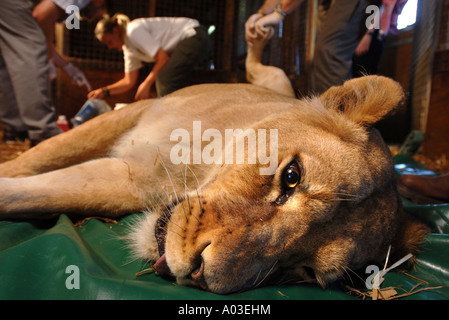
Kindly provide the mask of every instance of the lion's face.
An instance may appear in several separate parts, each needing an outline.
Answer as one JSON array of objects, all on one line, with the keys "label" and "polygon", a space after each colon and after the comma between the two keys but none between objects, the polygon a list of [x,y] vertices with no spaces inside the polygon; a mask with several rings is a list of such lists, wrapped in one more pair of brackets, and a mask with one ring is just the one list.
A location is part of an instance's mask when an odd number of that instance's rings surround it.
[{"label": "lion's face", "polygon": [[[224,294],[248,289],[272,282],[282,283],[306,279],[316,279],[322,286],[338,278],[349,268],[357,268],[368,262],[383,259],[390,244],[395,244],[400,215],[399,204],[395,188],[392,165],[389,153],[376,130],[367,128],[367,116],[372,116],[373,108],[381,109],[378,105],[369,104],[367,96],[349,86],[330,89],[356,92],[355,103],[366,110],[356,115],[350,100],[340,99],[335,91],[330,101],[331,90],[321,97],[307,102],[298,102],[298,106],[285,113],[273,116],[258,127],[279,129],[278,166],[274,175],[260,175],[260,165],[223,165],[215,169],[204,184],[152,218],[149,237],[156,239],[149,251],[155,251],[158,245],[160,258],[155,265],[161,272],[173,275],[179,284],[197,286],[215,293]],[[393,87],[395,95],[386,102],[396,106],[402,97],[400,89]]]}]

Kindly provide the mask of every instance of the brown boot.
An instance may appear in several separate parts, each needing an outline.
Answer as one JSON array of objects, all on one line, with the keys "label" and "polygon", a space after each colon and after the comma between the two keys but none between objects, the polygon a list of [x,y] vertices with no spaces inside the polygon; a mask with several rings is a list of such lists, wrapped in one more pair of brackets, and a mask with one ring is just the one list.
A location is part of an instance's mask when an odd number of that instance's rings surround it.
[{"label": "brown boot", "polygon": [[418,198],[419,202],[436,203],[449,203],[449,174],[444,174],[446,175],[434,176],[406,175],[402,175],[399,181],[399,190],[401,194],[408,198],[411,198],[405,193],[409,192]]}]

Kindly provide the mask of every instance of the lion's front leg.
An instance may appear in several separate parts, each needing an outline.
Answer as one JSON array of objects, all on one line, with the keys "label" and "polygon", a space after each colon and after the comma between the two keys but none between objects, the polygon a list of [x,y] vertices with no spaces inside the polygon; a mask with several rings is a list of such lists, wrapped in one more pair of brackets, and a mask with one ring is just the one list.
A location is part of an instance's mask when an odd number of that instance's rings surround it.
[{"label": "lion's front leg", "polygon": [[114,218],[129,213],[141,211],[146,208],[146,199],[142,188],[137,185],[133,177],[136,173],[132,165],[121,159],[113,158],[104,158],[43,174],[20,178],[0,178],[0,219],[13,219],[48,218],[63,213],[91,216],[97,215]]},{"label": "lion's front leg", "polygon": [[262,64],[262,54],[266,43],[273,33],[273,29],[269,28],[270,32],[263,38],[254,39],[253,45],[248,45],[248,49],[247,56],[245,61],[246,75],[248,82],[249,82],[255,85],[270,89],[278,93],[295,98],[295,93],[290,80],[282,69],[272,66],[267,66]]},{"label": "lion's front leg", "polygon": [[13,160],[0,164],[0,177],[21,177],[34,175],[59,169],[82,163],[89,160],[96,159],[107,156],[119,138],[137,124],[143,112],[151,106],[152,100],[147,100],[130,105],[125,108],[115,111],[108,112],[90,120],[80,126],[42,142],[35,147],[28,150],[17,158]]}]

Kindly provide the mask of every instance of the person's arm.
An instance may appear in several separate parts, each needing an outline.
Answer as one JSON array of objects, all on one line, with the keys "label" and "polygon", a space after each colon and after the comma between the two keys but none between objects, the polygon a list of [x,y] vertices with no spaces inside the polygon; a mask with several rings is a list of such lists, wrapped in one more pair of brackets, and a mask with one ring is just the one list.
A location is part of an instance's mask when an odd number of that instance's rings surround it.
[{"label": "person's arm", "polygon": [[[266,7],[269,9],[263,9],[264,16],[255,22],[255,27],[256,33],[260,36],[264,36],[268,31],[267,26],[279,25],[281,21],[283,21],[284,17],[291,13],[295,8],[301,4],[303,0],[280,0],[279,4],[275,5],[272,10],[272,4],[270,1],[270,6]],[[271,13],[265,14],[266,10],[271,10]]]},{"label": "person's arm", "polygon": [[380,21],[380,30],[385,37],[388,33],[390,29],[391,19],[394,7],[395,7],[397,0],[383,0],[382,2],[383,6],[383,10]]},{"label": "person's arm", "polygon": [[56,22],[66,13],[51,0],[41,0],[33,9],[32,14],[33,18],[37,21],[45,36],[47,41],[48,53],[49,60],[57,67],[62,69],[67,73],[71,80],[81,86],[85,85],[89,90],[90,85],[84,74],[61,56],[57,52],[53,46],[54,32]]},{"label": "person's arm", "polygon": [[263,15],[267,15],[271,13],[278,4],[282,1],[278,0],[266,0],[262,6],[260,8],[257,13],[259,13]]},{"label": "person's arm", "polygon": [[300,5],[303,1],[304,0],[281,0],[280,3],[280,8],[282,11],[283,12],[288,15],[289,14]]},{"label": "person's arm", "polygon": [[81,87],[81,86],[85,85],[88,91],[92,90],[91,86],[84,73],[77,68],[71,63],[64,58],[52,47],[49,49],[53,51],[52,57],[49,61],[53,63],[54,66],[62,70],[68,75],[72,82],[76,84]]},{"label": "person's arm", "polygon": [[245,38],[249,45],[252,45],[253,40],[257,37],[257,33],[255,31],[255,25],[256,21],[263,17],[266,13],[265,12],[269,13],[273,11],[276,5],[279,4],[279,0],[266,0],[264,4],[262,6],[257,12],[257,13],[251,15],[248,19],[245,24]]},{"label": "person's arm", "polygon": [[133,88],[137,82],[138,79],[139,69],[126,73],[122,79],[110,85],[89,92],[87,97],[90,99],[102,99],[106,98],[110,95],[116,95],[127,92]]},{"label": "person's arm", "polygon": [[252,42],[258,35],[263,36],[267,32],[266,27],[268,25],[276,25],[280,23],[284,18],[284,16],[289,14],[297,7],[301,4],[303,0],[266,0],[265,2],[256,14],[251,15],[245,24],[245,37],[249,45],[252,45]]},{"label": "person's arm", "polygon": [[43,32],[46,38],[49,50],[48,51],[49,58],[51,58],[53,54],[53,49],[54,30],[56,22],[60,19],[64,13],[62,9],[56,5],[53,1],[49,0],[42,0],[33,8],[32,17],[37,21]]},{"label": "person's arm", "polygon": [[[383,0],[383,6],[381,15],[380,20],[380,24],[379,37],[384,37],[388,34],[390,27],[390,23],[393,10],[397,1],[398,0]],[[369,50],[371,43],[373,35],[374,30],[371,28],[366,31],[366,32],[360,41],[354,53],[358,56],[365,54]]]},{"label": "person's arm", "polygon": [[139,100],[146,99],[150,98],[150,90],[156,79],[158,74],[168,61],[169,57],[166,51],[160,48],[155,56],[155,63],[151,71],[144,81],[140,84],[138,88],[135,96],[135,100]]}]

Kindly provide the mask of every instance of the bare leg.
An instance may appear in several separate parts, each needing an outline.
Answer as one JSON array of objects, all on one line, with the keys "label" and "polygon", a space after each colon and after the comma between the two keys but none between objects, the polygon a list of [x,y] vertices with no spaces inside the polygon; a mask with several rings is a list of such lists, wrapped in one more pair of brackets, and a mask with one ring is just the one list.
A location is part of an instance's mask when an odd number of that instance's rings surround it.
[{"label": "bare leg", "polygon": [[77,164],[90,160],[106,156],[114,144],[123,134],[136,125],[143,111],[151,106],[150,100],[145,102],[137,103],[123,109],[106,113],[91,120],[76,128],[47,140],[28,150],[17,158],[13,160],[0,164],[0,177],[11,177],[28,176],[51,171]]},{"label": "bare leg", "polygon": [[28,218],[48,218],[63,213],[79,214],[87,216],[98,215],[114,218],[129,213],[141,211],[146,208],[146,199],[142,188],[137,187],[132,176],[136,173],[131,164],[116,158],[105,158],[87,162],[82,164],[34,176],[19,178],[0,178],[0,219]]}]

